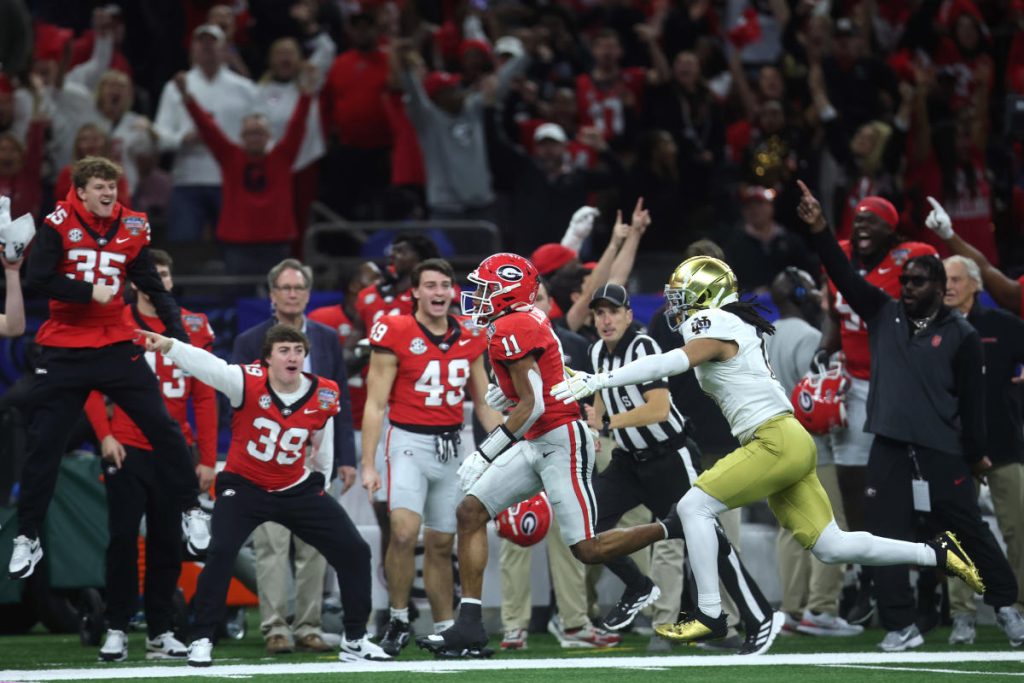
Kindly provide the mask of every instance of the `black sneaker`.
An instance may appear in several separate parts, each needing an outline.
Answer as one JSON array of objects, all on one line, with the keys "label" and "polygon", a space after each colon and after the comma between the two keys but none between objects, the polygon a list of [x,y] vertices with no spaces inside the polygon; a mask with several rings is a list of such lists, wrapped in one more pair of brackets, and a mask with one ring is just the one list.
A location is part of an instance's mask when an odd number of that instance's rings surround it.
[{"label": "black sneaker", "polygon": [[728,632],[727,620],[724,612],[713,619],[697,609],[691,614],[684,613],[680,615],[680,621],[675,624],[664,624],[656,627],[655,632],[665,639],[676,642],[688,642],[692,643],[725,638]]},{"label": "black sneaker", "polygon": [[757,629],[751,629],[746,635],[745,641],[738,651],[739,655],[761,655],[769,650],[776,637],[780,633],[785,622],[785,614],[779,610],[769,615],[759,625]]},{"label": "black sneaker", "polygon": [[682,523],[677,511],[674,506],[669,514],[659,521],[665,527],[666,533],[666,539],[684,539]]},{"label": "black sneaker", "polygon": [[639,611],[656,600],[660,595],[660,589],[648,578],[646,584],[640,591],[624,592],[620,599],[603,620],[603,627],[608,630],[617,631],[626,627],[633,621]]},{"label": "black sneaker", "polygon": [[488,638],[481,622],[469,623],[458,619],[455,624],[441,633],[417,638],[416,642],[419,647],[432,653],[439,658],[487,658],[494,654],[493,649],[485,648]]},{"label": "black sneaker", "polygon": [[401,650],[410,642],[412,634],[412,629],[409,623],[400,621],[399,619],[391,618],[385,628],[382,636],[379,640],[380,647],[389,655],[393,657],[397,657]]},{"label": "black sneaker", "polygon": [[844,618],[848,623],[856,625],[861,625],[866,627],[874,615],[876,610],[875,604],[871,596],[871,591],[870,586],[862,586],[857,593],[852,606]]}]

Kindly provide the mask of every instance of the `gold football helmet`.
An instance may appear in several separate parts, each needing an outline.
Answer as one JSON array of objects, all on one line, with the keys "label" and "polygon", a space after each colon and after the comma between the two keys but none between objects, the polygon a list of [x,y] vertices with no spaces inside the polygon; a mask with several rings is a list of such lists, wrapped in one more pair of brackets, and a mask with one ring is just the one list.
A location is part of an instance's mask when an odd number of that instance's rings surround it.
[{"label": "gold football helmet", "polygon": [[694,256],[682,262],[673,272],[664,290],[667,306],[665,315],[671,330],[676,331],[693,311],[720,307],[738,300],[738,290],[735,276],[731,269],[724,261],[708,256]]}]

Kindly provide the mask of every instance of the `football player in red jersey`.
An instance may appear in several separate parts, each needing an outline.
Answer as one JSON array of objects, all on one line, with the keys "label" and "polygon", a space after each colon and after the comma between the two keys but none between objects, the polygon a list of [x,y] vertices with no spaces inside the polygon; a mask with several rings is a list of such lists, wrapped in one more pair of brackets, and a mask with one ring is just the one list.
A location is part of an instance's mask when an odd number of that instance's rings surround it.
[{"label": "football player in red jersey", "polygon": [[125,411],[160,456],[161,477],[179,510],[185,512],[183,523],[192,551],[204,551],[209,542],[208,517],[197,507],[197,483],[187,445],[179,425],[171,418],[163,401],[157,380],[147,364],[138,362],[144,354],[132,341],[136,334],[122,316],[125,281],[130,281],[149,297],[168,334],[187,343],[179,309],[155,271],[149,251],[150,227],[145,214],[125,209],[117,200],[117,182],[122,169],[105,158],[87,157],[75,163],[72,173],[73,187],[42,224],[29,258],[27,281],[33,290],[50,298],[50,315],[35,337],[42,350],[29,400],[33,409],[30,432],[33,445],[24,465],[18,509],[19,528],[9,566],[9,575],[14,579],[28,577],[43,554],[38,535],[56,484],[61,456],[66,448],[68,422],[81,411],[90,390],[100,390]]},{"label": "football player in red jersey", "polygon": [[[146,349],[161,353],[191,375],[226,395],[233,409],[232,438],[225,466],[216,481],[217,498],[212,521],[212,539],[193,603],[196,616],[187,660],[191,666],[209,666],[212,662],[212,638],[226,611],[225,600],[234,562],[243,543],[257,526],[270,520],[282,525],[318,549],[337,572],[343,605],[345,629],[339,659],[385,661],[391,658],[366,637],[366,624],[371,608],[370,549],[344,510],[325,490],[333,465],[333,418],[339,411],[339,387],[334,381],[301,371],[310,343],[302,332],[281,323],[270,328],[263,341],[260,364],[230,365],[211,353],[146,330],[138,330],[146,339]],[[307,469],[307,452],[314,470]]]},{"label": "football player in red jersey", "polygon": [[382,486],[374,462],[386,410],[390,411],[384,447],[388,471],[388,503],[391,532],[385,563],[390,603],[390,619],[379,645],[395,657],[411,638],[408,604],[415,568],[415,550],[421,524],[424,528],[423,578],[437,633],[452,625],[453,582],[451,556],[456,528],[455,511],[461,497],[456,476],[466,385],[475,399],[472,404],[482,425],[489,430],[501,424],[501,416],[486,405],[487,375],[483,360],[487,342],[483,330],[448,314],[454,294],[454,271],[443,259],[426,259],[413,268],[411,289],[417,310],[413,315],[385,316],[376,322],[369,337],[372,348],[362,447],[363,486],[372,494]]},{"label": "football player in red jersey", "polygon": [[[93,391],[86,403],[86,413],[100,443],[104,461],[104,481],[107,492],[110,540],[106,555],[106,617],[108,628],[99,656],[102,661],[123,661],[127,656],[127,626],[136,609],[138,596],[138,537],[141,518],[146,517],[145,607],[148,636],[146,647],[147,658],[185,658],[187,649],[172,635],[172,600],[181,566],[180,537],[177,512],[161,486],[150,443],[122,409],[116,407],[111,420],[101,393]],[[168,411],[181,427],[189,446],[197,444],[200,458],[195,472],[204,491],[214,480],[217,451],[217,407],[214,389],[185,374],[180,368],[158,353],[146,352],[145,360],[157,377]],[[123,307],[123,316],[127,325],[163,332],[165,328],[147,294],[138,291],[137,303]],[[205,315],[182,310],[182,321],[192,345],[211,351],[214,336]],[[171,255],[161,249],[153,249],[150,254],[167,292],[173,288]],[[187,406],[191,398],[197,425],[195,434],[188,421]]]},{"label": "football player in red jersey", "polygon": [[[846,371],[852,378],[845,400],[848,426],[830,434],[847,522],[851,531],[865,530],[863,513],[865,479],[869,452],[874,436],[864,431],[870,372],[870,355],[866,323],[852,310],[830,279],[828,285],[830,299],[829,314],[823,327],[822,347],[815,355],[815,360],[827,366],[829,355],[841,349],[845,357]],[[896,232],[900,216],[895,207],[885,198],[870,195],[859,202],[854,211],[851,239],[840,242],[840,246],[856,268],[867,280],[895,298],[899,296],[901,287],[898,279],[904,263],[911,258],[937,253],[933,247],[925,243],[902,241]],[[862,571],[856,605],[847,616],[851,623],[860,624],[870,618],[872,611],[870,600],[870,568]]]},{"label": "football player in red jersey", "polygon": [[418,646],[445,657],[490,656],[481,615],[482,575],[487,562],[486,523],[512,505],[545,490],[558,518],[563,539],[580,562],[597,565],[663,539],[665,529],[658,523],[595,534],[596,504],[591,482],[594,465],[594,444],[591,432],[581,419],[579,406],[574,400],[564,404],[550,396],[551,388],[565,379],[562,351],[547,316],[533,307],[539,281],[537,270],[527,258],[503,252],[487,258],[469,276],[477,291],[462,293],[462,310],[487,331],[489,357],[502,393],[513,405],[507,418],[483,440],[457,471],[465,495],[457,510],[458,549],[463,596],[456,624],[441,633],[417,639]]}]

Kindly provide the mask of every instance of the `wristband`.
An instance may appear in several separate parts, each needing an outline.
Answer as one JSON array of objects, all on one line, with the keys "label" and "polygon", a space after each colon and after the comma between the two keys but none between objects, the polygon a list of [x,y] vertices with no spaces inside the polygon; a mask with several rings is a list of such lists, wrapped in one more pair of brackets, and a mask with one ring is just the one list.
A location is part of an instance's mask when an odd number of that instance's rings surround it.
[{"label": "wristband", "polygon": [[514,444],[516,440],[514,436],[503,423],[496,428],[478,445],[477,450],[488,463],[492,462],[497,457]]},{"label": "wristband", "polygon": [[610,424],[611,418],[609,414],[605,413],[602,417],[602,427],[600,435],[606,437],[610,434]]}]

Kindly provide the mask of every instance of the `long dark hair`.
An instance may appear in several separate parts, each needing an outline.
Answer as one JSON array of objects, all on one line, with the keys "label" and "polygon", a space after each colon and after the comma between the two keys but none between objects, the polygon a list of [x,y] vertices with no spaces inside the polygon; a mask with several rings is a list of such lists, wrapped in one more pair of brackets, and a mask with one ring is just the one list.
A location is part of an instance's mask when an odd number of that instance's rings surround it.
[{"label": "long dark hair", "polygon": [[759,335],[764,334],[773,335],[775,332],[775,327],[758,312],[758,309],[766,310],[763,306],[752,300],[746,301],[738,301],[722,306],[722,309],[737,316],[744,322],[753,326],[759,331]]}]

